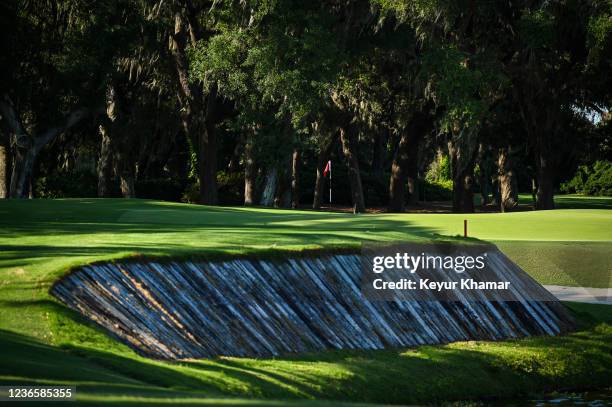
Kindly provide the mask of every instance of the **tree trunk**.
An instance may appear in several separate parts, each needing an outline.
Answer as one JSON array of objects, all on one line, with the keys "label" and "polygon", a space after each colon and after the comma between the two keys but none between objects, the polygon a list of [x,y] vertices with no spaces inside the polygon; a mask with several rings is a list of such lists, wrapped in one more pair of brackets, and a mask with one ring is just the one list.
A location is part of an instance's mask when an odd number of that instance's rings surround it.
[{"label": "tree trunk", "polygon": [[470,213],[474,212],[473,194],[475,151],[470,151],[470,146],[462,146],[452,140],[448,142],[448,148],[451,166],[451,172],[453,183],[453,198],[452,202],[453,212],[460,213]]},{"label": "tree trunk", "polygon": [[474,200],[473,187],[474,180],[473,171],[467,171],[467,172],[453,180],[453,212],[460,213],[474,213],[474,207],[473,198]]},{"label": "tree trunk", "polygon": [[235,145],[227,166],[227,171],[231,173],[239,171],[242,153],[246,147],[245,142],[241,139]]},{"label": "tree trunk", "polygon": [[270,207],[272,207],[274,203],[274,199],[276,195],[277,188],[278,182],[278,169],[274,166],[267,170],[264,188],[260,202],[260,205]]},{"label": "tree trunk", "polygon": [[[110,163],[114,164],[114,171],[119,178],[120,190],[123,198],[135,198],[136,156],[136,146],[137,138],[130,126],[130,120],[131,114],[130,110],[131,102],[126,98],[127,86],[125,80],[121,81],[114,80],[109,83],[106,92],[106,118],[102,136],[100,158],[104,163],[98,163],[104,165]],[[97,172],[104,171],[111,172],[111,170],[100,167]],[[102,192],[108,193],[108,184],[106,190]],[[105,157],[106,153],[111,157]],[[100,178],[98,182],[100,187]]]},{"label": "tree trunk", "polygon": [[358,159],[356,133],[355,125],[350,123],[340,128],[340,137],[344,156],[347,167],[352,199],[354,213],[361,213],[365,212],[365,204]]},{"label": "tree trunk", "polygon": [[[313,206],[312,204],[313,209],[318,210],[321,208],[323,196],[324,196],[324,188],[325,184],[323,174],[323,168],[320,168],[320,166],[317,166],[316,171],[316,177],[314,191],[313,202]],[[316,161],[319,162],[319,160]]]},{"label": "tree trunk", "polygon": [[[405,203],[407,202],[412,205],[416,204],[418,201],[417,180],[418,176],[418,141],[419,135],[414,134],[408,137],[405,134],[401,136],[397,151],[393,161],[392,166],[389,187],[389,195],[388,212],[403,212]],[[406,192],[408,192],[408,196],[406,200]]]},{"label": "tree trunk", "polygon": [[403,212],[404,208],[406,175],[405,167],[408,160],[408,153],[411,135],[406,130],[401,137],[392,163],[389,190],[389,195],[388,212]]},{"label": "tree trunk", "polygon": [[292,157],[292,163],[291,186],[291,207],[294,209],[298,209],[300,204],[300,188],[299,181],[301,165],[301,154],[298,148],[295,148]]},{"label": "tree trunk", "polygon": [[129,162],[122,166],[119,174],[120,182],[120,187],[123,198],[136,198],[135,185],[135,170],[133,162]]},{"label": "tree trunk", "polygon": [[418,189],[417,191],[418,175],[419,145],[424,137],[427,127],[427,122],[425,122],[426,118],[420,116],[414,119],[416,122],[413,127],[414,138],[412,147],[408,150],[408,160],[406,164],[406,178],[407,180],[406,185],[408,194],[407,201],[408,205],[416,205],[418,201]]},{"label": "tree trunk", "polygon": [[501,200],[500,192],[499,177],[495,177],[495,178],[492,182],[492,199],[490,203],[495,206],[497,206],[500,204]]},{"label": "tree trunk", "polygon": [[489,185],[487,181],[486,183],[486,178],[481,172],[479,181],[480,185],[481,205],[482,207],[486,207],[490,202],[490,196],[489,198],[490,191],[490,187]]},{"label": "tree trunk", "polygon": [[9,195],[12,198],[24,198],[31,192],[32,176],[35,161],[42,148],[61,134],[80,122],[89,112],[85,109],[78,109],[70,113],[62,124],[55,127],[52,127],[36,136],[33,136],[27,133],[24,128],[18,113],[8,95],[4,95],[0,100],[0,112],[10,129],[10,133],[9,138],[15,147],[12,165],[12,170]]},{"label": "tree trunk", "polygon": [[533,145],[535,164],[537,187],[535,199],[535,210],[542,210],[554,209],[554,183],[559,156],[557,152],[561,143],[559,131],[563,123],[562,112],[559,108],[559,104],[554,102],[556,98],[554,92],[549,92],[544,82],[528,81],[528,78],[523,78],[524,87],[516,87],[516,96],[519,103],[521,116],[529,139]]},{"label": "tree trunk", "polygon": [[29,176],[31,175],[34,162],[33,147],[23,148],[19,145],[14,148],[15,153],[13,157],[10,189],[9,194],[10,198],[25,198],[27,193],[27,187],[29,184]]},{"label": "tree trunk", "polygon": [[388,133],[389,131],[387,127],[384,127],[383,129],[375,134],[374,146],[373,150],[372,163],[372,172],[375,176],[379,177],[383,175],[386,151],[386,147],[388,139]]},{"label": "tree trunk", "polygon": [[96,169],[98,181],[97,188],[98,197],[102,198],[110,196],[110,185],[109,185],[112,173],[112,169],[113,165],[112,161],[113,157],[111,146],[111,139],[109,133],[108,128],[103,125],[99,125],[99,131],[101,136],[100,153]]},{"label": "tree trunk", "polygon": [[200,135],[200,161],[199,165],[200,171],[200,195],[202,204],[210,205],[214,205],[218,203],[218,195],[216,178],[217,162],[216,118],[217,114],[217,93],[216,86],[213,86],[206,98],[206,108],[204,122],[204,130]]},{"label": "tree trunk", "polygon": [[284,158],[277,172],[277,183],[274,195],[274,201],[273,206],[277,208],[289,208],[291,205],[291,191],[292,175],[293,155],[291,154]]},{"label": "tree trunk", "polygon": [[426,123],[426,116],[416,112],[407,127],[401,135],[392,163],[391,174],[389,184],[389,195],[388,212],[404,212],[405,199],[407,185],[409,189],[411,203],[416,203],[417,199],[416,186],[416,180],[418,169],[418,145],[424,134]]},{"label": "tree trunk", "polygon": [[[10,155],[8,150],[8,146],[4,144],[0,144],[0,199],[8,198],[9,194],[9,166],[9,159]],[[3,141],[0,139],[0,143]]]},{"label": "tree trunk", "polygon": [[500,148],[498,154],[498,182],[500,190],[500,201],[499,203],[501,212],[506,212],[511,211],[517,207],[518,203],[517,183],[511,160],[509,148]]},{"label": "tree trunk", "polygon": [[546,153],[540,151],[536,160],[537,176],[536,208],[538,210],[547,210],[554,209],[554,170],[551,160]]},{"label": "tree trunk", "polygon": [[[212,86],[208,96],[204,94],[202,83],[192,83],[189,79],[189,66],[187,56],[187,31],[189,32],[192,45],[202,38],[203,31],[199,25],[195,11],[190,2],[184,2],[185,17],[179,11],[175,15],[175,28],[171,40],[171,51],[173,56],[179,84],[182,122],[186,135],[192,140],[197,140],[197,144],[200,190],[200,203],[212,205],[218,203],[218,195],[216,177],[217,156],[216,146],[217,142],[215,129],[218,118],[220,100],[218,98],[216,85]],[[185,19],[189,28],[186,28]]]},{"label": "tree trunk", "polygon": [[491,168],[492,164],[490,158],[490,148],[486,147],[481,143],[479,147],[478,157],[478,161],[480,170],[479,179],[478,181],[480,186],[481,204],[484,207],[490,203],[490,195],[492,188],[491,184],[492,170]]},{"label": "tree trunk", "polygon": [[[115,139],[114,147],[116,147],[115,156],[116,172],[119,177],[120,187],[122,197],[128,199],[136,197],[135,186],[135,171],[134,144],[133,136],[124,131],[120,134],[121,138],[117,137],[119,134],[112,135]],[[117,126],[113,126],[113,130],[117,130]]]},{"label": "tree trunk", "polygon": [[274,208],[290,208],[291,204],[291,189],[286,187],[287,186],[279,187],[284,183],[279,183],[277,187],[277,192],[274,199]]},{"label": "tree trunk", "polygon": [[410,165],[408,169],[407,183],[407,187],[408,197],[407,201],[409,205],[416,205],[418,202],[418,192],[417,188],[418,182],[418,168],[416,164],[414,165]]},{"label": "tree trunk", "polygon": [[218,191],[216,177],[217,158],[216,145],[216,136],[214,130],[208,130],[205,135],[201,133],[199,151],[200,161],[199,166],[200,188],[200,203],[206,205],[214,205],[218,203]]},{"label": "tree trunk", "polygon": [[253,135],[248,135],[245,143],[244,156],[245,177],[244,186],[244,206],[252,206],[256,201],[255,191],[256,185],[256,177],[257,173],[255,168],[255,164],[253,154]]}]

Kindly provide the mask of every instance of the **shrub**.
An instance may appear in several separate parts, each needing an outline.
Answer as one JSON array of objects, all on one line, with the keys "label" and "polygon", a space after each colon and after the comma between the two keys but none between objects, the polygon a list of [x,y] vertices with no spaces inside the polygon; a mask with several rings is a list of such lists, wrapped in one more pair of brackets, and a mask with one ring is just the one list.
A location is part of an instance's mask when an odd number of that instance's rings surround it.
[{"label": "shrub", "polygon": [[[223,171],[219,171],[217,174],[217,183],[219,203],[229,205],[241,205],[243,202],[244,176],[243,172],[230,173]],[[200,203],[200,198],[199,181],[189,184],[185,187],[180,200],[189,203]]]},{"label": "shrub", "polygon": [[90,172],[83,171],[81,172],[58,172],[38,178],[34,186],[34,195],[39,198],[56,198],[97,197],[97,179],[96,175]]},{"label": "shrub", "polygon": [[421,199],[428,201],[447,201],[452,199],[452,194],[453,184],[451,180],[442,180],[434,181],[422,180],[422,194]]},{"label": "shrub", "polygon": [[451,179],[451,175],[450,160],[448,156],[439,151],[435,158],[431,163],[429,167],[425,176],[425,179],[430,182],[439,181],[447,181]]},{"label": "shrub", "polygon": [[183,193],[181,197],[181,201],[187,203],[198,203],[200,200],[199,182],[195,182],[195,183],[188,184]]},{"label": "shrub", "polygon": [[612,162],[600,160],[594,163],[590,166],[585,165],[578,168],[573,178],[567,182],[562,184],[560,188],[562,192],[569,193],[578,193],[587,195],[612,196]]},{"label": "shrub", "polygon": [[221,171],[217,173],[218,198],[220,203],[230,205],[242,205],[244,200],[243,194],[244,192],[244,172],[229,172]]}]

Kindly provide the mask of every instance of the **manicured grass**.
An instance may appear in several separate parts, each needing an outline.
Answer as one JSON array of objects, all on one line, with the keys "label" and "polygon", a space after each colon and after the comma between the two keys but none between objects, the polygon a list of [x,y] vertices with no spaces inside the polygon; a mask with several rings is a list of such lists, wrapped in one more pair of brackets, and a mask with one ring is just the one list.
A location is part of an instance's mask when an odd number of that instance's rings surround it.
[{"label": "manicured grass", "polygon": [[[408,351],[362,352],[338,352],[271,360],[227,359],[174,364],[146,360],[83,321],[48,295],[49,286],[72,266],[134,254],[184,256],[199,254],[240,254],[267,251],[349,247],[358,248],[361,241],[407,241],[436,239],[463,233],[463,219],[468,219],[470,236],[495,242],[530,273],[544,283],[609,286],[609,243],[612,239],[612,210],[578,209],[500,214],[445,215],[435,214],[391,214],[363,215],[243,208],[207,207],[153,201],[80,199],[47,201],[0,201],[0,330],[0,359],[0,381],[7,383],[38,381],[46,383],[77,383],[83,402],[143,403],[167,403],[170,396],[188,404],[211,403],[210,397],[318,398],[401,403],[423,400],[426,395],[443,398],[467,398],[470,394],[502,396],[555,387],[554,382],[583,386],[588,378],[593,386],[610,371],[612,335],[610,325],[594,325],[604,317],[598,316],[582,331],[564,338],[537,338],[496,343],[466,343]],[[510,385],[500,387],[505,379]]]},{"label": "manicured grass", "polygon": [[[240,400],[225,400],[230,405],[245,403],[251,398],[274,400],[321,399],[404,404],[467,399],[516,397],[520,395],[567,388],[594,388],[607,386],[612,370],[612,331],[610,306],[569,304],[580,323],[580,331],[563,337],[537,337],[499,342],[462,342],[441,346],[424,346],[411,350],[360,351],[337,351],[260,360],[233,358],[165,363],[144,359],[120,347],[109,349],[95,349],[75,343],[56,348],[17,334],[4,332],[0,337],[4,363],[0,367],[0,383],[70,384],[77,386],[80,404],[86,405],[105,402],[121,405],[140,405],[182,403],[197,405],[211,404],[223,397],[238,397]],[[305,405],[326,405],[312,402]]]},{"label": "manicured grass", "polygon": [[509,257],[542,284],[605,288],[612,287],[612,242],[558,241],[495,241],[496,245]]},{"label": "manicured grass", "polygon": [[[612,209],[612,197],[596,196],[588,196],[571,194],[569,195],[559,195],[555,196],[555,205],[557,209]],[[533,197],[529,194],[519,194],[519,204],[529,205],[533,204]]]}]

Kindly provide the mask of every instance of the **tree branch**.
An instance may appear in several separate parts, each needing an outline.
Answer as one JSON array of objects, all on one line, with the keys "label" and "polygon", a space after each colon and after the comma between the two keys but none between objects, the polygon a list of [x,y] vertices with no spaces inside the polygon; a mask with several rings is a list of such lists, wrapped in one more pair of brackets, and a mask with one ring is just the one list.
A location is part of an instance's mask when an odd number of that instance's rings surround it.
[{"label": "tree branch", "polygon": [[172,43],[170,49],[174,59],[179,83],[179,89],[184,99],[187,103],[191,103],[194,98],[189,80],[188,71],[188,62],[185,55],[186,40],[185,39],[185,32],[182,19],[180,13],[175,13],[175,26],[174,33],[170,36]]},{"label": "tree branch", "polygon": [[193,46],[199,40],[203,38],[203,31],[197,17],[198,12],[194,6],[191,0],[184,0],[183,4],[186,12],[185,15],[187,22],[189,26],[190,35],[190,39]]},{"label": "tree branch", "polygon": [[0,114],[2,119],[8,126],[9,130],[17,136],[25,135],[29,134],[25,130],[23,125],[16,110],[12,101],[8,95],[4,94],[0,99]]},{"label": "tree branch", "polygon": [[69,114],[64,123],[58,126],[49,129],[34,139],[35,144],[34,147],[38,151],[44,146],[61,134],[68,130],[72,127],[77,124],[82,120],[89,114],[89,110],[86,108],[80,108],[73,111]]}]

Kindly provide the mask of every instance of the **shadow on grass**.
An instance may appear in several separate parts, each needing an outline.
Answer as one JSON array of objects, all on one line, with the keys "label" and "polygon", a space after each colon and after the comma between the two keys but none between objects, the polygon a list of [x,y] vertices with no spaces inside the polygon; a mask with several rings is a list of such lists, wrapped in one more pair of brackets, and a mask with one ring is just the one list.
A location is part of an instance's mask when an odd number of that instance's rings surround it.
[{"label": "shadow on grass", "polygon": [[[562,337],[538,337],[500,342],[472,342],[446,346],[425,346],[410,350],[354,351],[349,350],[290,355],[269,359],[218,358],[209,360],[190,360],[174,362],[155,361],[137,356],[127,350],[123,353],[92,348],[73,344],[59,348],[47,345],[27,337],[6,331],[0,331],[0,383],[54,383],[75,384],[82,392],[168,399],[175,397],[252,397],[266,399],[319,399],[384,403],[427,403],[449,400],[512,398],[534,392],[543,392],[562,389],[584,389],[606,386],[612,371],[612,327],[598,324],[611,308],[589,304],[570,304],[570,308],[579,318],[583,331]],[[66,309],[61,315],[80,325],[83,321],[78,314]]]},{"label": "shadow on grass", "polygon": [[8,331],[0,330],[0,352],[3,362],[0,366],[0,382],[14,384],[41,383],[63,383],[67,385],[75,385],[80,388],[102,393],[130,394],[146,392],[150,394],[157,393],[162,396],[167,390],[176,389],[206,390],[204,383],[169,366],[122,356],[115,354],[77,346],[57,347],[48,345],[28,337]]},{"label": "shadow on grass", "polygon": [[[184,212],[201,212],[202,207],[185,206],[180,209],[182,220],[167,224],[151,223],[124,223],[96,222],[93,218],[84,223],[56,214],[63,221],[55,222],[45,219],[38,222],[26,217],[27,221],[9,223],[4,229],[3,236],[9,237],[0,243],[0,267],[7,269],[26,268],[34,262],[55,258],[111,257],[118,254],[136,253],[144,255],[168,255],[184,257],[188,255],[263,251],[267,247],[277,249],[308,246],[321,247],[348,246],[358,248],[361,242],[375,242],[383,238],[378,231],[386,232],[384,238],[423,240],[437,238],[437,229],[418,226],[405,220],[375,219],[367,217],[355,217],[339,225],[329,219],[345,220],[352,215],[325,214],[321,215],[306,213],[291,215],[289,211],[249,212],[244,216],[241,209],[206,207],[206,213],[200,218],[186,216]],[[23,238],[36,237],[36,244],[12,243],[10,237]],[[292,219],[308,221],[307,226],[286,224]],[[151,219],[161,219],[165,215],[157,213]],[[217,212],[226,214],[221,218],[214,216]]]}]

